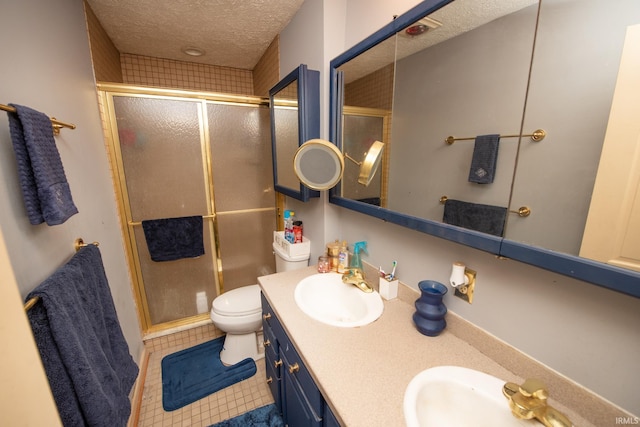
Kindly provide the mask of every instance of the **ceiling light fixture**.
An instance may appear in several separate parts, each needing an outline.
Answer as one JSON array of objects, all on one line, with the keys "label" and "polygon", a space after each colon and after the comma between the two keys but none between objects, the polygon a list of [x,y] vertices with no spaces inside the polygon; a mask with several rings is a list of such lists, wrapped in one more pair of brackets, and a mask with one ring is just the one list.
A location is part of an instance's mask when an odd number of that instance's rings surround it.
[{"label": "ceiling light fixture", "polygon": [[420,20],[414,24],[409,27],[407,27],[403,33],[409,36],[417,36],[425,33],[428,31],[436,29],[442,25],[442,23],[434,19],[427,17],[425,17]]},{"label": "ceiling light fixture", "polygon": [[198,57],[204,55],[205,52],[203,50],[196,47],[186,47],[182,49],[182,52],[189,56]]}]

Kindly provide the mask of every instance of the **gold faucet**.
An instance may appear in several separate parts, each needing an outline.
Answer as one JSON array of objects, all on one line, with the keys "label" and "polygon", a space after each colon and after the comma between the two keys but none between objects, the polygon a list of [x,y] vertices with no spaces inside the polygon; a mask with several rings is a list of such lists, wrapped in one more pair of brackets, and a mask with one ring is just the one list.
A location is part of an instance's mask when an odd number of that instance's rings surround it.
[{"label": "gold faucet", "polygon": [[564,414],[547,404],[548,392],[544,383],[536,379],[527,379],[521,386],[511,382],[507,382],[503,387],[503,394],[509,401],[509,405],[514,416],[519,419],[537,419],[539,422],[548,427],[570,427],[574,425],[571,422]]},{"label": "gold faucet", "polygon": [[373,292],[373,289],[366,281],[364,272],[359,268],[350,267],[342,276],[342,280],[344,283],[351,284],[355,286],[362,291],[366,293],[370,293]]}]

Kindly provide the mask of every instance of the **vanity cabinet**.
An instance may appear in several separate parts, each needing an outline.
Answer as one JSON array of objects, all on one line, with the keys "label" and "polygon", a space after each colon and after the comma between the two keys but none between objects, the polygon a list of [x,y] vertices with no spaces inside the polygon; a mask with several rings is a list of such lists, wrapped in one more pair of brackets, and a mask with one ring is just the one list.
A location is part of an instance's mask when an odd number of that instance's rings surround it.
[{"label": "vanity cabinet", "polygon": [[266,378],[275,401],[276,405],[282,414],[285,425],[299,427],[338,427],[339,423],[324,399],[305,365],[264,295],[262,295],[263,330],[265,350]]}]

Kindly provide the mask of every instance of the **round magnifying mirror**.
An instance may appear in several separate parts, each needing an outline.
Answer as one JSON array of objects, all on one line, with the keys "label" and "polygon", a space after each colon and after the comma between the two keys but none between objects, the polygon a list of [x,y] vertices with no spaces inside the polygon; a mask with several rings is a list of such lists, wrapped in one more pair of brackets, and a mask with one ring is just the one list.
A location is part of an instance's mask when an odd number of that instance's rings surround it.
[{"label": "round magnifying mirror", "polygon": [[299,180],[306,186],[314,190],[327,190],[335,186],[342,178],[344,167],[344,160],[342,155],[336,146],[328,141],[320,139],[312,139],[302,144],[295,153],[294,160],[294,170]]},{"label": "round magnifying mirror", "polygon": [[358,181],[358,183],[368,187],[376,173],[382,159],[382,152],[385,144],[379,141],[375,141],[371,146],[366,155],[364,160],[360,166],[360,171]]}]

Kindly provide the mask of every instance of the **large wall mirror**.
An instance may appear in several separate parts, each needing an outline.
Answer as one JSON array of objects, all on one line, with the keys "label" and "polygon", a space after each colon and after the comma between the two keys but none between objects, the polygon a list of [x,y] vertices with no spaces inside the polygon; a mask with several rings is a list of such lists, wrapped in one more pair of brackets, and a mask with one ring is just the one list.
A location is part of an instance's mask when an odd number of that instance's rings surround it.
[{"label": "large wall mirror", "polygon": [[[330,202],[430,234],[564,274],[628,294],[640,297],[640,121],[638,76],[622,83],[623,75],[639,76],[632,59],[624,72],[625,57],[640,58],[633,41],[633,27],[640,27],[640,2],[633,0],[491,0],[424,1],[331,62],[331,93],[330,138],[344,151],[357,142],[358,130],[352,119],[353,112],[374,111],[386,122],[381,130],[371,125],[372,132],[379,132],[387,145],[378,196],[351,191],[347,175],[331,193]],[[479,182],[471,177],[478,163],[488,161],[491,180]],[[615,183],[608,177],[621,169],[628,171]],[[632,94],[619,102],[617,93]],[[618,157],[605,157],[605,152],[618,153]]]},{"label": "large wall mirror", "polygon": [[270,105],[272,141],[274,186],[275,190],[288,196],[305,202],[311,197],[319,197],[319,192],[310,189],[301,184],[294,172],[294,156],[298,147],[306,141],[320,136],[319,112],[319,71],[310,70],[303,64],[290,73],[269,91]]}]

